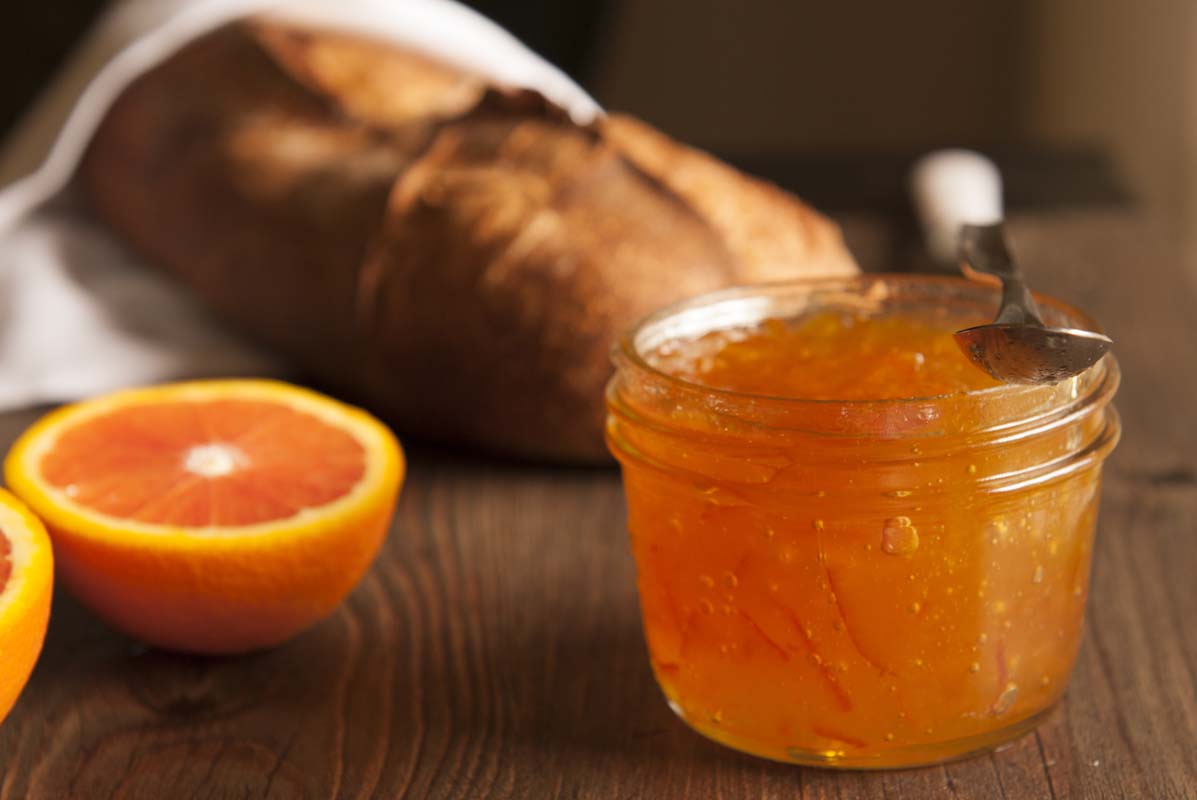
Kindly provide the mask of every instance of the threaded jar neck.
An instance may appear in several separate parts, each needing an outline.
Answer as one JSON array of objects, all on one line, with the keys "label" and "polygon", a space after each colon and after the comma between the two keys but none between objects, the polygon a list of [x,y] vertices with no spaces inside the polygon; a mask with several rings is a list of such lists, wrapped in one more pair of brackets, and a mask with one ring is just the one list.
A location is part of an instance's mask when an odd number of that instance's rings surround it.
[{"label": "threaded jar neck", "polygon": [[[998,302],[997,289],[957,278],[909,275],[873,275],[742,287],[706,295],[660,310],[629,331],[612,349],[617,371],[608,388],[608,438],[615,456],[660,463],[661,468],[693,470],[699,478],[717,461],[750,483],[812,459],[824,468],[854,469],[866,462],[884,480],[884,472],[973,453],[976,469],[961,480],[989,491],[1009,491],[1025,484],[1060,478],[1100,461],[1116,443],[1121,428],[1110,402],[1120,381],[1117,361],[1110,355],[1080,375],[1053,386],[1002,385],[984,389],[930,397],[836,400],[758,395],[713,388],[673,375],[653,365],[649,356],[666,343],[690,341],[712,332],[756,325],[770,317],[789,318],[827,309],[878,314],[890,313],[991,315]],[[1097,330],[1096,324],[1080,311],[1051,297],[1037,296],[1047,324]]]}]

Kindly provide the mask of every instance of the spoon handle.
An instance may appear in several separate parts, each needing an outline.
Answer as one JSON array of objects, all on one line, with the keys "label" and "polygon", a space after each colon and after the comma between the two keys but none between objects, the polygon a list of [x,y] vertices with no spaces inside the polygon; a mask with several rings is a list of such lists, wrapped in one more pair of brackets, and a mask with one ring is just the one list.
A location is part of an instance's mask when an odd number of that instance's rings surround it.
[{"label": "spoon handle", "polygon": [[916,208],[923,224],[929,250],[938,260],[945,262],[961,260],[964,273],[972,278],[984,275],[999,279],[1003,287],[1001,305],[994,322],[998,324],[1043,324],[1038,309],[1011,255],[1004,235],[1001,176],[995,164],[983,155],[968,150],[944,150],[934,152],[920,159],[911,170],[911,186]]},{"label": "spoon handle", "polygon": [[923,229],[927,250],[935,261],[944,267],[955,271],[958,263],[961,226],[968,224],[988,224],[1000,222],[1003,216],[1001,175],[994,163],[980,153],[958,149],[935,151],[919,159],[911,168],[910,189],[914,206]]},{"label": "spoon handle", "polygon": [[1003,289],[1000,309],[994,322],[998,324],[1043,324],[1037,305],[1024,282],[1020,271],[1010,254],[1002,223],[986,225],[965,224],[961,229],[960,250],[964,272],[972,278],[978,274],[994,276],[1001,280]]}]

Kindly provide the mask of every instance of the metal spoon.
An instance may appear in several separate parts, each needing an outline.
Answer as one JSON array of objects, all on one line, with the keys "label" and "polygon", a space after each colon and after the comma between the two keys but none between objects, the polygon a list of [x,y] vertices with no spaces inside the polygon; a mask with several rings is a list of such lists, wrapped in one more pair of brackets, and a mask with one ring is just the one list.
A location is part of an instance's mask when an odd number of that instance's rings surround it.
[{"label": "metal spoon", "polygon": [[954,333],[955,340],[971,361],[999,380],[1013,383],[1052,384],[1081,373],[1099,360],[1111,348],[1112,340],[1103,334],[1085,330],[1047,326],[1008,249],[1002,223],[985,225],[965,224],[961,230],[961,252],[964,272],[970,279],[985,275],[997,277],[1002,282],[1002,297],[999,311],[993,323],[968,328]]},{"label": "metal spoon", "polygon": [[1088,331],[1046,326],[1011,256],[1004,237],[1001,176],[995,164],[980,153],[957,149],[936,151],[920,159],[911,170],[911,187],[914,203],[924,228],[928,250],[936,261],[954,270],[959,256],[963,256],[965,275],[989,281],[1000,280],[1003,288],[1001,307],[994,322],[955,333],[956,340],[969,359],[994,377],[1005,382],[1040,384],[1057,382],[1084,371],[1109,350],[1112,341],[1104,335]]}]

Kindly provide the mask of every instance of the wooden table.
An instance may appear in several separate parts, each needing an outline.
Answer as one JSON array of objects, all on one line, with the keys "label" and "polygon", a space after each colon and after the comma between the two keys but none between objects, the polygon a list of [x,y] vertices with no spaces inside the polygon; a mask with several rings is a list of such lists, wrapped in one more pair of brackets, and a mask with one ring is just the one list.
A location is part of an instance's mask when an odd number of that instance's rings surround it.
[{"label": "wooden table", "polygon": [[[1103,320],[1117,342],[1125,380],[1117,402],[1125,423],[1123,442],[1108,465],[1085,641],[1067,698],[1043,726],[1002,752],[944,766],[899,772],[837,773],[758,761],[709,743],[672,718],[652,680],[641,635],[621,491],[615,470],[572,470],[516,466],[417,449],[392,533],[374,569],[339,612],[318,627],[277,651],[239,658],[203,659],[149,651],[105,628],[62,591],[57,594],[45,652],[29,686],[0,733],[0,800],[55,798],[634,798],[1195,798],[1197,793],[1197,432],[1192,416],[1197,390],[1197,296],[1171,249],[1156,243],[1149,225],[1123,210],[1016,218],[1014,240],[1037,286],[1065,294]],[[872,261],[892,237],[875,221],[854,221],[847,230]],[[0,448],[37,415],[31,412],[0,417]]]}]

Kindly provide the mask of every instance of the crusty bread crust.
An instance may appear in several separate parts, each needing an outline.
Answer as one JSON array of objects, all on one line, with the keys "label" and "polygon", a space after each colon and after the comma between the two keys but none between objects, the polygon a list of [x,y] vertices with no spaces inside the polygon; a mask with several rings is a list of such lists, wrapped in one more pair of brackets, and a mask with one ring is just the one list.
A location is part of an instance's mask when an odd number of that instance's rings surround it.
[{"label": "crusty bread crust", "polygon": [[835,226],[795,198],[621,115],[580,127],[534,92],[502,92],[474,77],[393,47],[340,35],[260,23],[233,25],[204,37],[134,83],[115,104],[91,145],[83,166],[84,185],[97,214],[152,265],[173,274],[225,319],[294,362],[314,379],[370,407],[407,434],[536,459],[603,461],[603,387],[611,372],[607,354],[613,338],[636,319],[669,301],[731,284],[856,270]]}]

